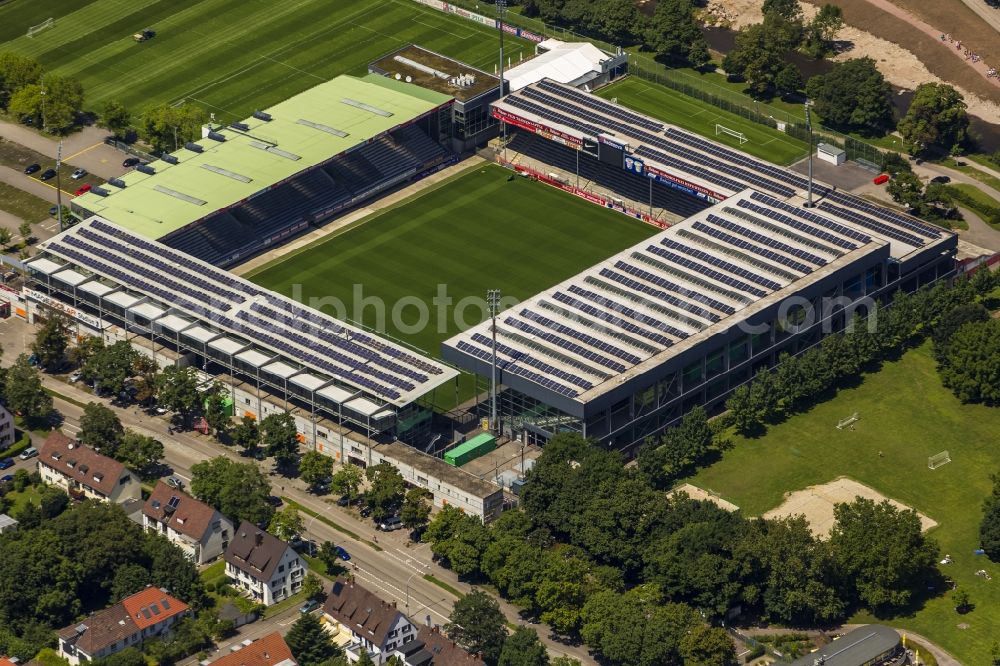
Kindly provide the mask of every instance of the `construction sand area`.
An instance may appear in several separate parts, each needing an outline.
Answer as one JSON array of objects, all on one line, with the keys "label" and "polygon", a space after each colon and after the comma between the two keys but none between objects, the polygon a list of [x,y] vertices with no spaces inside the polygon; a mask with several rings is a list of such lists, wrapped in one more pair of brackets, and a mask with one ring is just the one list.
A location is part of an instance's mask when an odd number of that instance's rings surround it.
[{"label": "construction sand area", "polygon": [[[840,477],[825,484],[815,485],[795,492],[787,493],[782,504],[764,514],[764,518],[779,518],[804,515],[809,524],[814,535],[822,539],[828,538],[834,523],[834,506],[839,503],[849,503],[860,497],[878,502],[888,499],[891,504],[900,509],[908,509],[912,508],[886,497],[872,488],[846,477]],[[918,512],[923,532],[937,525],[935,521]]]},{"label": "construction sand area", "polygon": [[682,492],[686,494],[693,499],[703,501],[710,501],[726,511],[733,512],[739,510],[738,506],[722,498],[703,489],[688,483],[684,483],[671,490],[667,495],[669,497]]}]

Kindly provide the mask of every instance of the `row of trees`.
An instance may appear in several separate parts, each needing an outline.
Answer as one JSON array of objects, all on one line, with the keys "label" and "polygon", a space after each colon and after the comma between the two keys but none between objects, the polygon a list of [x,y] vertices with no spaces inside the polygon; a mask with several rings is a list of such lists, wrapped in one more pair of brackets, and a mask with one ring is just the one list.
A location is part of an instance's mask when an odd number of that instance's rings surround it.
[{"label": "row of trees", "polygon": [[148,144],[155,151],[172,151],[200,137],[201,128],[208,119],[208,115],[202,107],[186,102],[176,106],[163,103],[146,108],[136,116],[120,101],[112,99],[105,102],[98,111],[98,124],[123,140],[129,140],[136,136]]},{"label": "row of trees", "polygon": [[66,132],[76,123],[84,105],[84,93],[82,85],[74,79],[45,72],[41,65],[30,57],[10,52],[1,52],[0,57],[0,107],[17,117],[31,122],[46,131],[57,133]]},{"label": "row of trees", "polygon": [[90,402],[85,407],[80,420],[80,431],[78,435],[80,442],[95,449],[102,454],[118,460],[147,480],[160,476],[160,462],[163,457],[164,449],[161,442],[152,437],[124,428],[116,413],[103,404]]},{"label": "row of trees", "polygon": [[[969,314],[968,305],[991,292],[998,286],[997,275],[987,270],[979,270],[970,278],[963,278],[952,284],[940,281],[932,288],[910,293],[896,292],[890,306],[870,315],[871,320],[856,317],[844,332],[830,335],[818,345],[795,357],[782,353],[774,372],[763,369],[748,383],[736,389],[726,403],[730,421],[742,434],[759,435],[768,424],[780,421],[816,401],[817,397],[836,389],[839,383],[856,377],[861,370],[874,368],[883,360],[895,356],[939,327],[942,331],[955,329],[946,336],[958,343],[940,351],[939,363],[945,358],[954,358],[954,362],[942,366],[942,379],[964,399],[975,400],[996,399],[998,357],[996,332],[993,326],[974,327],[956,327],[957,322],[966,323]],[[945,345],[944,333],[939,333]]]}]

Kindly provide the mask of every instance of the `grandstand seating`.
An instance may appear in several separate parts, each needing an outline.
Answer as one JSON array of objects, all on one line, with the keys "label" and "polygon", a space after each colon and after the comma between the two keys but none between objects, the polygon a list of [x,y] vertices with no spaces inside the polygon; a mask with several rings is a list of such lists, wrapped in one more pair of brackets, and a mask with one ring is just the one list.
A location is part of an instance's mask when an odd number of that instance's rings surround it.
[{"label": "grandstand seating", "polygon": [[[587,153],[581,152],[579,156],[580,179],[592,181],[601,188],[639,202],[649,202],[650,185],[648,179],[631,173],[600,161]],[[577,164],[577,151],[551,141],[544,140],[525,132],[518,132],[511,141],[509,149],[569,172],[575,172]],[[708,207],[709,203],[653,182],[653,206],[667,210],[683,217],[689,217]]]},{"label": "grandstand seating", "polygon": [[439,164],[447,158],[445,150],[433,141],[418,126],[412,125],[394,131],[350,153],[338,156],[321,167],[303,173],[235,207],[220,211],[161,239],[165,244],[200,259],[219,265],[226,263],[236,252],[244,256],[257,250],[267,241],[305,222],[312,223],[314,217],[399,178]]}]

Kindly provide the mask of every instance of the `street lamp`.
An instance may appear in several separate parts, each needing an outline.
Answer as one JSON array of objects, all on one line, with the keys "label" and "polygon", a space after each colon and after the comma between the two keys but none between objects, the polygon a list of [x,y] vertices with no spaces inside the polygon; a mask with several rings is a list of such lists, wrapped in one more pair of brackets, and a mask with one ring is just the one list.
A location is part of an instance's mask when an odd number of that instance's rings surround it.
[{"label": "street lamp", "polygon": [[[405,608],[408,613],[409,609],[410,587],[410,582],[414,576],[423,574],[419,570],[410,575],[406,581],[405,586],[406,599],[405,604]],[[424,564],[425,571],[430,565]]]}]

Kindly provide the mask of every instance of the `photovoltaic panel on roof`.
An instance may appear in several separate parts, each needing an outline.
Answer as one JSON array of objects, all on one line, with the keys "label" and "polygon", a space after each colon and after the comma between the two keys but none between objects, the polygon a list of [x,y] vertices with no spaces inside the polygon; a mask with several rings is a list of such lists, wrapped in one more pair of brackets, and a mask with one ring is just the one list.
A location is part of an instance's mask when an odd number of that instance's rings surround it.
[{"label": "photovoltaic panel on roof", "polygon": [[350,98],[342,98],[341,102],[350,106],[370,112],[383,117],[391,117],[393,113]]},{"label": "photovoltaic panel on roof", "polygon": [[295,122],[298,124],[313,128],[342,138],[350,135],[348,133],[324,124],[301,118]]}]

